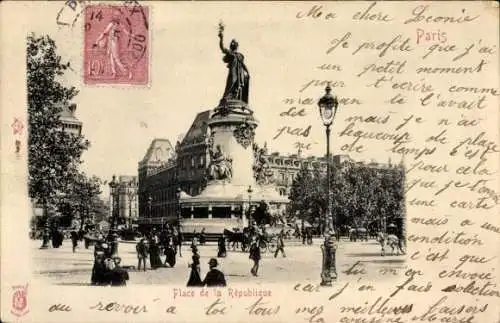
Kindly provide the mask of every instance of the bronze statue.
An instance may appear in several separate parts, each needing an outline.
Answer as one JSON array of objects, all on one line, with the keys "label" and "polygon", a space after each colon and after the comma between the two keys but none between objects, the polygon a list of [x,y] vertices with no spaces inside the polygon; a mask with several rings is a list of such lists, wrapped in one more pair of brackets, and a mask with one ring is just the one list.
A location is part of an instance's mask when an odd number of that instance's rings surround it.
[{"label": "bronze statue", "polygon": [[224,154],[220,145],[217,145],[215,151],[211,150],[210,156],[211,158],[209,168],[209,178],[215,180],[225,180],[223,179],[231,180],[232,176],[232,159]]},{"label": "bronze statue", "polygon": [[224,25],[219,22],[219,46],[224,55],[223,60],[227,65],[228,69],[229,69],[224,93],[222,101],[235,100],[240,100],[248,104],[249,86],[250,75],[244,63],[244,56],[238,52],[238,42],[234,39],[231,41],[229,49],[225,48],[223,42],[223,37]]},{"label": "bronze statue", "polygon": [[270,168],[270,167],[267,155],[268,153],[266,145],[262,148],[259,148],[257,144],[253,144],[254,156],[254,163],[253,168],[254,174],[257,184],[262,185],[266,185],[274,183],[274,172]]}]

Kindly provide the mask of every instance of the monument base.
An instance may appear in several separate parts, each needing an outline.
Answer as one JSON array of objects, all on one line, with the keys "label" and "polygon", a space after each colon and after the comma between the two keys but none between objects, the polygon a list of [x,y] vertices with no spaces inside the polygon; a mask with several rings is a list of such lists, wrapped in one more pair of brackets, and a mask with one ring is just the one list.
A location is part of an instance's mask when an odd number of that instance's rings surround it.
[{"label": "monument base", "polygon": [[269,204],[272,213],[276,213],[283,212],[288,202],[288,198],[280,195],[272,186],[264,186],[258,185],[252,186],[252,196],[248,195],[248,186],[244,185],[235,185],[227,182],[219,181],[212,181],[207,186],[202,193],[196,196],[191,196],[185,195],[180,199],[183,232],[200,232],[204,227],[206,233],[213,233],[221,234],[224,229],[233,230],[238,227],[241,230],[249,224],[246,215],[249,204],[255,205],[263,201]]}]

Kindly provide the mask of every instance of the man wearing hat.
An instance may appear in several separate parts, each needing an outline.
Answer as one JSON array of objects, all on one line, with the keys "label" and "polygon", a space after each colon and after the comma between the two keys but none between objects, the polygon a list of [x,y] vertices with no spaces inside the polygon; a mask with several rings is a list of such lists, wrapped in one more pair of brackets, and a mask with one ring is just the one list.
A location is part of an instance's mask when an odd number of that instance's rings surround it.
[{"label": "man wearing hat", "polygon": [[217,259],[213,258],[211,258],[208,264],[209,264],[210,269],[202,283],[203,286],[212,287],[224,287],[226,286],[226,282],[224,274],[216,268],[218,264]]},{"label": "man wearing hat", "polygon": [[259,242],[255,236],[252,239],[252,241],[249,252],[249,258],[253,260],[254,264],[251,270],[251,275],[255,276],[259,275],[257,273],[259,268],[259,264],[261,257]]},{"label": "man wearing hat", "polygon": [[141,263],[143,264],[143,268],[145,272],[146,270],[146,261],[148,257],[149,252],[148,247],[146,243],[144,238],[141,238],[140,242],[136,245],[136,249],[138,260],[138,265],[137,270],[141,270]]}]

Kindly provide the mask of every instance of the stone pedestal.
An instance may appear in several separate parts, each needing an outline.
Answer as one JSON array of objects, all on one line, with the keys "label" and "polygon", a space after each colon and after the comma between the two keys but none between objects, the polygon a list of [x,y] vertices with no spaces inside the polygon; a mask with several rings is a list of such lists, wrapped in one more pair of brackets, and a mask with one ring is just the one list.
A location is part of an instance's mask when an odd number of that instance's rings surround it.
[{"label": "stone pedestal", "polygon": [[216,185],[225,184],[246,189],[250,186],[255,186],[255,182],[253,174],[253,147],[255,129],[259,122],[254,118],[253,113],[243,101],[229,101],[220,106],[215,109],[208,123],[213,148],[220,146],[224,154],[232,160],[232,175],[230,179],[223,180],[222,183],[216,180],[209,181],[209,185],[211,184]]},{"label": "stone pedestal", "polygon": [[[252,193],[251,200],[252,204],[262,201],[278,203],[287,203],[286,197],[281,197],[274,187],[257,185],[254,175],[254,151],[253,147],[255,131],[258,125],[253,113],[248,107],[246,103],[238,100],[223,101],[218,107],[213,110],[207,123],[209,130],[208,146],[211,152],[208,168],[209,178],[206,187],[199,195],[180,197],[181,208],[191,208],[191,218],[183,218],[183,227],[193,230],[202,225],[201,221],[209,221],[213,224],[211,229],[207,225],[207,230],[211,230],[215,233],[221,233],[224,228],[231,229],[235,227],[244,227],[248,226],[247,212],[250,198],[247,188],[252,187]],[[209,214],[207,218],[192,216],[195,209],[202,210],[207,209]],[[240,215],[233,213],[237,209],[241,211]],[[213,217],[214,211],[218,211],[218,217]],[[218,223],[223,227],[216,227]],[[227,168],[231,169],[227,173]]]}]

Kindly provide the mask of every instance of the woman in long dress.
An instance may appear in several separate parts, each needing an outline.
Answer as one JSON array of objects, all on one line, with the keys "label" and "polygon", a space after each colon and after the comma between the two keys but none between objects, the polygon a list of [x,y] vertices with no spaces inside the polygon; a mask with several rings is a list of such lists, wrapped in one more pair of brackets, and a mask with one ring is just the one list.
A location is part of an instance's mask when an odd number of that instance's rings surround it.
[{"label": "woman in long dress", "polygon": [[160,256],[160,249],[157,240],[157,238],[154,234],[150,240],[150,260],[151,268],[154,269],[158,268],[162,266],[162,262]]},{"label": "woman in long dress", "polygon": [[165,248],[165,257],[166,255],[165,262],[165,267],[168,262],[168,265],[172,268],[175,266],[176,262],[176,247],[175,245],[172,237],[170,237],[167,242]]},{"label": "woman in long dress", "polygon": [[199,256],[197,247],[193,244],[191,247],[193,253],[192,258],[193,262],[189,265],[191,269],[189,280],[188,279],[187,286],[189,287],[202,286],[202,281],[200,275],[200,256]]}]

